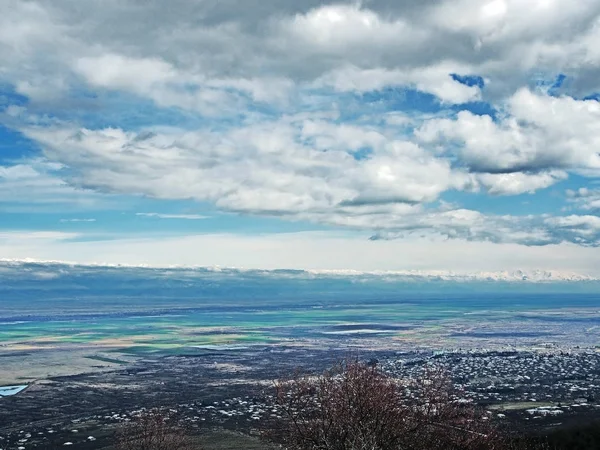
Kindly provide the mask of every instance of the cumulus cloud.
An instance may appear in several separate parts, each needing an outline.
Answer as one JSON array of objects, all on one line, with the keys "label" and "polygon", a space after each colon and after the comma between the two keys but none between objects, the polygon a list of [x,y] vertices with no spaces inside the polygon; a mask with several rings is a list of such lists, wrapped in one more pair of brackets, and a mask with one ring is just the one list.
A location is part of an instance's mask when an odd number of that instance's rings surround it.
[{"label": "cumulus cloud", "polygon": [[437,147],[440,152],[447,151],[453,143],[459,146],[460,161],[472,171],[496,173],[537,172],[561,169],[587,171],[596,171],[600,169],[600,155],[598,151],[600,144],[600,103],[594,100],[576,100],[570,97],[552,97],[548,95],[534,93],[527,89],[521,89],[508,99],[505,117],[496,122],[488,115],[479,116],[467,111],[462,111],[453,119],[433,119],[424,123],[415,133],[421,142]]},{"label": "cumulus cloud", "polygon": [[485,173],[477,175],[477,179],[490,195],[516,195],[524,193],[528,193],[532,194],[538,190],[546,188],[558,182],[567,178],[568,174],[563,171],[555,170],[536,173],[518,172],[498,174],[494,173]]},{"label": "cumulus cloud", "polygon": [[[593,162],[593,152],[577,148],[581,155],[559,158],[538,167],[533,163],[548,156],[541,147],[519,147],[527,167],[511,167],[502,161],[504,148],[499,145],[493,158],[487,146],[467,148],[471,143],[481,145],[478,139],[464,143],[451,155],[447,149],[430,148],[452,131],[460,134],[463,127],[452,128],[453,122],[461,120],[461,112],[456,119],[428,119],[415,133],[423,145],[413,142],[392,124],[387,127],[342,123],[329,119],[309,119],[302,115],[255,123],[224,130],[130,132],[114,128],[95,130],[55,126],[29,126],[22,131],[41,144],[46,157],[70,169],[68,175],[69,183],[84,189],[123,194],[140,194],[163,199],[192,199],[212,202],[224,210],[377,231],[375,238],[390,238],[411,235],[436,234],[456,239],[543,245],[569,241],[584,245],[596,245],[600,236],[591,231],[588,222],[577,222],[566,228],[562,222],[536,217],[488,216],[473,210],[426,206],[438,200],[443,193],[451,190],[474,191],[482,189],[492,195],[512,195],[535,192],[566,178],[568,170],[584,169],[587,153]],[[488,166],[475,165],[469,157],[478,152],[475,162],[487,158]],[[573,138],[568,135],[562,139],[568,147]],[[512,163],[513,152],[504,158]],[[545,121],[536,117],[538,127]],[[503,126],[490,121],[492,127]],[[551,145],[559,146],[558,138]]]},{"label": "cumulus cloud", "polygon": [[54,210],[61,208],[67,209],[74,206],[82,208],[93,208],[102,204],[107,205],[110,201],[106,198],[93,191],[75,187],[62,179],[60,173],[65,167],[58,163],[39,158],[21,163],[5,166],[0,166],[0,200],[7,211],[30,210],[34,204],[36,210],[40,211],[46,208]]},{"label": "cumulus cloud", "polygon": [[600,211],[600,189],[580,188],[576,190],[566,190],[567,197],[569,202],[573,203],[579,208],[584,210],[593,211]]},{"label": "cumulus cloud", "polygon": [[[386,139],[368,129],[311,122],[302,120],[237,128],[226,135],[197,132],[183,132],[167,134],[139,134],[116,129],[88,130],[29,128],[26,133],[44,145],[47,156],[72,168],[71,183],[87,188],[118,193],[135,193],[168,199],[191,198],[213,202],[223,210],[281,217],[292,220],[306,220],[324,224],[371,230],[376,230],[375,239],[387,239],[407,236],[439,235],[454,239],[535,245],[548,245],[567,241],[586,246],[598,245],[600,236],[589,216],[571,216],[568,222],[542,216],[495,216],[456,207],[427,208],[425,204],[432,202],[447,190],[470,190],[479,186],[470,174],[453,168],[449,160],[435,157],[412,142]],[[522,177],[518,174],[479,174],[480,182],[493,193],[512,194],[531,191],[564,176],[560,171]],[[376,153],[366,158],[356,158],[337,133],[343,136],[345,131],[370,144]]]},{"label": "cumulus cloud", "polygon": [[571,215],[572,216],[546,218],[545,223],[553,227],[557,236],[564,233],[569,241],[586,245],[598,245],[600,238],[600,217],[588,215],[583,216]]},{"label": "cumulus cloud", "polygon": [[355,66],[344,67],[327,73],[316,80],[313,85],[318,87],[325,86],[331,87],[338,91],[361,92],[376,91],[388,87],[395,87],[408,86],[420,91],[435,95],[442,102],[458,104],[481,100],[481,92],[479,86],[468,86],[452,77],[453,72],[461,72],[469,69],[462,69],[456,64],[442,64],[437,66],[415,68],[407,70],[393,70],[380,68],[368,69],[360,69]]},{"label": "cumulus cloud", "polygon": [[[584,0],[567,7],[555,0],[438,0],[431,2],[372,0],[367,2],[267,0],[146,1],[92,2],[82,9],[80,0],[53,2],[0,0],[4,13],[0,19],[0,82],[27,99],[26,106],[8,104],[0,120],[39,144],[47,164],[57,164],[51,169],[29,160],[0,166],[0,183],[7,198],[21,191],[35,203],[60,198],[92,199],[100,193],[139,194],[156,198],[207,201],[223,210],[367,230],[379,238],[435,234],[459,240],[545,245],[569,241],[585,246],[597,245],[599,237],[595,219],[599,201],[596,191],[574,191],[566,199],[586,215],[558,216],[501,216],[444,203],[445,194],[460,192],[499,196],[533,194],[566,180],[572,173],[591,178],[600,176],[600,102],[582,99],[600,90],[600,1]],[[100,117],[101,102],[89,101],[87,115],[97,118],[82,126],[80,117],[69,119],[69,99],[97,94],[145,101],[164,113],[151,126],[129,126]],[[388,98],[416,91],[430,102],[419,114]],[[195,126],[185,128],[164,117],[176,112],[193,118]],[[148,217],[179,219],[202,218],[191,215],[143,213]],[[547,81],[562,73],[567,81],[550,86]],[[475,113],[473,105],[484,104],[487,114]]]},{"label": "cumulus cloud", "polygon": [[[436,158],[412,142],[387,139],[367,129],[306,121],[283,120],[236,128],[225,134],[206,132],[180,132],[157,134],[126,132],[119,129],[85,130],[40,127],[25,129],[26,134],[43,144],[47,157],[73,168],[71,181],[83,187],[121,193],[138,193],[166,199],[189,198],[212,201],[222,208],[236,211],[291,216],[303,213],[329,212],[337,208],[376,204],[413,204],[435,200],[443,191],[464,186],[470,179],[463,173],[452,169],[448,161]],[[357,159],[352,153],[353,147],[345,144],[344,139],[356,141],[356,150],[362,141],[376,150],[369,158]]]},{"label": "cumulus cloud", "polygon": [[485,241],[495,243],[513,243],[531,246],[544,246],[569,242],[584,246],[593,247],[600,245],[600,218],[593,216],[581,216],[575,215],[564,217],[535,216],[487,215],[471,210],[452,210],[413,216],[389,229],[380,231],[372,236],[373,240],[402,238],[411,235],[422,235],[428,231],[452,239],[458,239],[470,241]]},{"label": "cumulus cloud", "polygon": [[[565,8],[558,1],[461,0],[426,2],[376,0],[360,4],[353,2],[305,2],[250,0],[242,3],[229,0],[218,2],[211,0],[196,6],[180,0],[168,3],[152,0],[141,5],[133,0],[125,0],[119,4],[93,3],[82,9],[76,0],[60,2],[21,2],[17,0],[3,0],[0,40],[2,61],[10,61],[2,71],[3,80],[20,85],[19,90],[30,95],[63,92],[78,78],[94,86],[125,90],[150,97],[159,102],[193,108],[225,98],[235,90],[250,93],[256,99],[271,100],[285,95],[296,87],[324,79],[338,88],[374,88],[379,86],[409,84],[438,96],[444,101],[462,102],[479,96],[477,88],[463,86],[447,77],[451,73],[475,73],[491,79],[489,91],[506,93],[516,90],[535,72],[555,73],[562,72],[573,77],[573,89],[579,93],[597,89],[600,85],[594,80],[600,59],[596,43],[600,33],[598,21],[600,6],[596,0],[582,1]],[[194,95],[179,95],[184,86],[194,91]]]}]

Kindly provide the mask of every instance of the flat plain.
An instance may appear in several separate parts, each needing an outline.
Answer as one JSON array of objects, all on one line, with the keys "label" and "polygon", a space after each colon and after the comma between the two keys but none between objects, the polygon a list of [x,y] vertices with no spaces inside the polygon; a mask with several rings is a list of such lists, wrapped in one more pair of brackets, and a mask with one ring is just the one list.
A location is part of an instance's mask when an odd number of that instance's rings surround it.
[{"label": "flat plain", "polygon": [[297,369],[317,373],[348,357],[377,362],[393,376],[416,376],[423,366],[442,365],[468,399],[486,407],[495,419],[527,428],[531,424],[549,427],[599,416],[595,400],[600,397],[600,297],[597,284],[473,282],[411,279],[404,277],[317,275],[299,271],[258,272],[225,270],[110,268],[31,264],[5,265],[1,269],[0,350],[0,386],[27,386],[20,394],[0,397],[0,442],[25,443],[32,448],[71,442],[78,448],[101,448],[110,444],[114,430],[142,408],[165,406],[176,412],[182,423],[208,442],[220,441],[214,437],[229,433],[224,442],[239,439],[256,442],[257,425],[268,413],[265,400],[274,379],[292,374]]}]

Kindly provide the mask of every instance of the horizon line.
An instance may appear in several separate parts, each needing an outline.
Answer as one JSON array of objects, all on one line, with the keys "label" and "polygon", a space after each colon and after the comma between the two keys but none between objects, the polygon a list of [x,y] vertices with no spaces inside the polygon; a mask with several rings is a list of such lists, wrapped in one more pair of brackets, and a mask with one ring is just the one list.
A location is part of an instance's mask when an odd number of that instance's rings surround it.
[{"label": "horizon line", "polygon": [[567,271],[548,269],[509,269],[494,271],[463,271],[415,269],[383,270],[327,269],[291,268],[249,268],[240,266],[201,265],[179,264],[164,265],[98,262],[79,262],[60,260],[49,260],[30,258],[17,259],[5,258],[0,258],[0,265],[21,265],[32,264],[62,266],[71,267],[140,269],[157,270],[203,270],[208,272],[273,273],[282,272],[337,277],[370,276],[377,277],[420,278],[425,280],[462,281],[514,282],[518,283],[569,282],[600,282],[600,277],[574,271]]}]

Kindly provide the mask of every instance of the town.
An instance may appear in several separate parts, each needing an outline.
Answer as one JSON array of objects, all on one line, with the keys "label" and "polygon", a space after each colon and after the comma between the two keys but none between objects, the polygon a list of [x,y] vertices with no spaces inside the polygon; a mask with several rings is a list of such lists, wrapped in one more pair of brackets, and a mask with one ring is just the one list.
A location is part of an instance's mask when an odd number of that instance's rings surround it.
[{"label": "town", "polygon": [[147,359],[120,370],[55,378],[34,383],[18,395],[0,398],[0,449],[46,448],[50,445],[74,445],[78,448],[92,449],[105,447],[120,426],[149,408],[165,407],[181,426],[193,433],[204,434],[220,430],[257,436],[263,422],[282,414],[272,402],[274,380],[291,375],[298,368],[308,373],[320,373],[345,358],[358,358],[377,366],[397,379],[417,378],[432,370],[444,372],[453,381],[458,402],[473,403],[485,409],[490,419],[519,432],[537,432],[600,418],[600,356],[594,348],[520,350],[516,349],[492,350],[404,351],[376,350],[353,353],[347,349],[328,349],[251,347],[196,355]]}]

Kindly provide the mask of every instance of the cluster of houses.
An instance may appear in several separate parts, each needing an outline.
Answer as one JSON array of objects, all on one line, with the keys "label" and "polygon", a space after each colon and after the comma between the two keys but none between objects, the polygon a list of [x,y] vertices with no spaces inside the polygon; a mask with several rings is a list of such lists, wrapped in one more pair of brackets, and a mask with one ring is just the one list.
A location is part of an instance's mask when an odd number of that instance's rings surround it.
[{"label": "cluster of houses", "polygon": [[383,370],[394,376],[401,377],[419,377],[427,370],[435,369],[447,374],[453,381],[457,391],[463,400],[478,404],[497,412],[498,418],[503,419],[508,415],[520,415],[524,419],[550,417],[560,417],[566,414],[575,414],[600,410],[600,386],[600,353],[592,349],[574,349],[570,351],[553,349],[523,351],[511,350],[502,351],[494,350],[475,350],[440,352],[428,354],[408,353],[383,359],[380,363]]},{"label": "cluster of houses", "polygon": [[[571,349],[542,348],[534,350],[477,350],[425,352],[420,351],[377,354],[372,363],[390,375],[399,379],[416,379],[431,371],[446,374],[456,389],[456,401],[484,406],[496,420],[537,421],[556,421],[579,414],[600,414],[600,353],[592,349]],[[190,400],[175,402],[170,407],[169,413],[184,427],[201,429],[208,426],[220,426],[233,429],[256,428],[262,420],[280,417],[282,413],[278,410],[265,392],[264,373],[256,374],[262,379],[248,380],[245,387],[239,386],[237,390],[228,388],[220,391],[223,395],[204,398],[198,394],[192,394]],[[38,447],[51,441],[66,446],[75,445],[93,449],[101,431],[126,424],[145,411],[140,407],[134,410],[107,410],[100,414],[92,414],[64,423],[29,429],[21,429],[8,435],[0,434],[0,449],[14,448],[24,450]],[[184,366],[180,365],[175,369],[182,371]],[[230,376],[240,377],[237,372]]]}]

